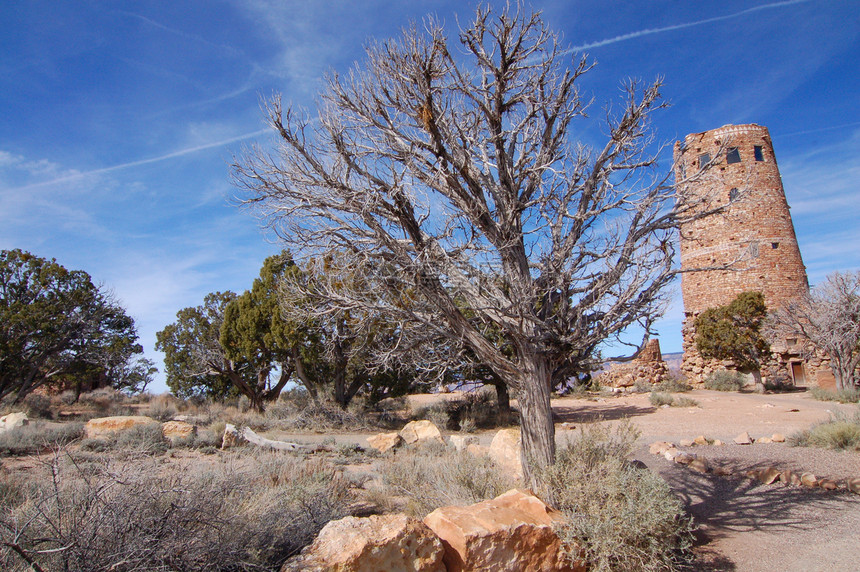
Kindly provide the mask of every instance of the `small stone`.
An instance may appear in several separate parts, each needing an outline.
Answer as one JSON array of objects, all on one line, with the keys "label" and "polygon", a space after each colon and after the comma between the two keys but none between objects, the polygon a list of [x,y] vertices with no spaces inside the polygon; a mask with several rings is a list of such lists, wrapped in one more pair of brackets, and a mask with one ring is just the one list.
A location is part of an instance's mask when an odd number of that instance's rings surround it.
[{"label": "small stone", "polygon": [[679,454],[674,457],[674,462],[681,464],[688,465],[696,459],[696,455],[691,455],[687,453],[679,452]]},{"label": "small stone", "polygon": [[837,490],[838,484],[833,480],[824,478],[819,480],[819,485],[821,489],[828,490]]},{"label": "small stone", "polygon": [[724,444],[723,442],[717,439],[716,439],[712,442],[712,446],[723,446]]},{"label": "small stone", "polygon": [[727,467],[715,467],[712,472],[714,475],[721,476],[731,476],[733,473],[731,469]]},{"label": "small stone", "polygon": [[707,473],[710,469],[708,461],[704,458],[697,458],[689,463],[688,467],[692,470],[696,472],[703,473]]},{"label": "small stone", "polygon": [[804,472],[800,477],[802,485],[808,487],[818,487],[818,480],[814,474],[809,472]]},{"label": "small stone", "polygon": [[506,472],[515,479],[521,479],[523,475],[523,471],[521,459],[522,451],[522,442],[519,428],[512,428],[510,429],[502,429],[497,432],[492,441],[489,448],[489,456]]},{"label": "small stone", "polygon": [[709,442],[704,435],[698,435],[693,441],[694,445],[704,446],[709,445]]},{"label": "small stone", "polygon": [[778,433],[774,433],[771,438],[772,442],[777,443],[781,443],[785,442],[785,436],[782,434]]},{"label": "small stone", "polygon": [[856,494],[860,494],[860,478],[849,478],[846,482],[847,489],[852,492]]},{"label": "small stone", "polygon": [[16,428],[28,425],[29,421],[28,417],[25,412],[14,412],[0,417],[0,433]]},{"label": "small stone", "polygon": [[792,477],[796,476],[791,470],[785,470],[780,473],[779,481],[787,485],[792,484]]},{"label": "small stone", "polygon": [[674,447],[674,444],[664,441],[658,441],[653,443],[649,447],[649,453],[653,455],[662,455],[668,450]]},{"label": "small stone", "polygon": [[734,438],[734,443],[741,445],[749,445],[753,443],[753,442],[748,433],[749,432],[745,432]]},{"label": "small stone", "polygon": [[197,433],[197,428],[196,426],[184,421],[169,421],[162,424],[162,435],[172,443],[182,440],[192,439]]},{"label": "small stone", "polygon": [[221,450],[244,444],[247,442],[246,440],[237,427],[227,422],[222,438]]},{"label": "small stone", "polygon": [[664,456],[667,460],[672,461],[679,455],[682,453],[676,448],[673,447],[669,449],[664,453]]},{"label": "small stone", "polygon": [[683,439],[679,441],[680,446],[685,447],[690,447],[694,445],[694,444],[693,440],[687,439]]},{"label": "small stone", "polygon": [[649,470],[647,465],[642,461],[637,459],[633,459],[627,463],[628,467],[643,470]]},{"label": "small stone", "polygon": [[444,443],[444,440],[439,429],[435,424],[428,420],[420,420],[408,422],[399,433],[400,436],[406,444],[412,444],[430,442]]},{"label": "small stone", "polygon": [[382,453],[389,451],[400,445],[403,441],[402,437],[397,433],[379,433],[381,434],[374,435],[367,438],[367,441],[370,446]]},{"label": "small stone", "polygon": [[473,436],[453,435],[448,437],[450,445],[456,450],[459,451],[465,450],[468,445],[475,444],[477,443],[477,438]]},{"label": "small stone", "polygon": [[777,469],[773,467],[769,467],[769,468],[759,471],[758,480],[764,484],[768,485],[772,484],[777,481],[780,476],[781,472]]},{"label": "small stone", "polygon": [[758,444],[767,444],[772,443],[772,440],[768,437],[763,437],[755,439],[755,443]]}]

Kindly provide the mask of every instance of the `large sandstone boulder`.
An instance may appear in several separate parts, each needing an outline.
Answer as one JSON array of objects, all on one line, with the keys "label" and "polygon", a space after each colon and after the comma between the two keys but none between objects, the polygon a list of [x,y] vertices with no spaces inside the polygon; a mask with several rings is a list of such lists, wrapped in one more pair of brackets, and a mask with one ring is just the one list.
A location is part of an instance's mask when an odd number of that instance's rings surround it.
[{"label": "large sandstone boulder", "polygon": [[368,445],[382,453],[384,453],[400,445],[404,441],[398,433],[382,433],[380,434],[374,435],[367,438]]},{"label": "large sandstone boulder", "polygon": [[0,433],[19,427],[21,427],[29,424],[28,416],[23,412],[14,412],[0,417]]},{"label": "large sandstone boulder", "polygon": [[400,436],[406,444],[411,444],[433,442],[444,444],[444,440],[440,431],[437,426],[428,420],[420,420],[408,422],[399,433]]},{"label": "large sandstone boulder", "polygon": [[523,476],[523,471],[521,458],[522,450],[522,446],[520,430],[516,428],[498,430],[492,441],[489,450],[489,455],[500,467],[511,475],[514,479],[521,479]]},{"label": "large sandstone boulder", "polygon": [[560,514],[547,506],[530,492],[514,489],[494,499],[465,507],[452,506],[436,509],[423,520],[439,537],[445,547],[445,563],[448,572],[539,572],[550,571],[569,572],[586,570],[581,563],[571,563],[567,560],[559,538],[553,529],[553,524],[561,518]]},{"label": "large sandstone boulder", "polygon": [[284,567],[283,571],[301,570],[307,572],[313,571],[364,572],[399,571],[406,572],[446,572],[443,562],[444,548],[438,537],[421,521],[402,514],[374,515],[365,518],[349,517],[330,522],[322,529],[314,543],[306,549],[300,558]]},{"label": "large sandstone boulder", "polygon": [[172,443],[181,440],[187,440],[193,438],[197,433],[197,428],[196,426],[184,421],[173,421],[169,421],[162,424],[162,435]]},{"label": "large sandstone boulder", "polygon": [[114,416],[110,417],[95,418],[88,421],[85,426],[85,433],[87,438],[95,438],[104,437],[113,433],[129,429],[135,426],[158,423],[155,419],[145,416]]}]

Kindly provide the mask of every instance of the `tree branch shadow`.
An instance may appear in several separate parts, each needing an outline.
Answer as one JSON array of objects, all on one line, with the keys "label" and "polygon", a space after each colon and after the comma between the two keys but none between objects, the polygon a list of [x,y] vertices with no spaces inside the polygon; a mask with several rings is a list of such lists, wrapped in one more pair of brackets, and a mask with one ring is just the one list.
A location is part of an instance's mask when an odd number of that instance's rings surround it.
[{"label": "tree branch shadow", "polygon": [[580,406],[563,406],[553,405],[553,417],[558,422],[585,423],[590,423],[600,421],[609,421],[640,416],[651,414],[657,410],[653,407],[644,407],[629,405],[612,405],[605,407],[596,406],[592,403]]}]

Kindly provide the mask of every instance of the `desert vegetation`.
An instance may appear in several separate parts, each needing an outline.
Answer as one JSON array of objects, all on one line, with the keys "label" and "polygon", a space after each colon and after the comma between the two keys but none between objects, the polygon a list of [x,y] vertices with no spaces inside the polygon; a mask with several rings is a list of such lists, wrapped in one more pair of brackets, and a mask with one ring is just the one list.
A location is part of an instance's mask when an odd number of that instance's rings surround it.
[{"label": "desert vegetation", "polygon": [[796,446],[819,447],[860,452],[860,406],[851,414],[838,411],[832,414],[829,420],[816,424],[808,429],[794,434],[789,437],[789,443]]}]

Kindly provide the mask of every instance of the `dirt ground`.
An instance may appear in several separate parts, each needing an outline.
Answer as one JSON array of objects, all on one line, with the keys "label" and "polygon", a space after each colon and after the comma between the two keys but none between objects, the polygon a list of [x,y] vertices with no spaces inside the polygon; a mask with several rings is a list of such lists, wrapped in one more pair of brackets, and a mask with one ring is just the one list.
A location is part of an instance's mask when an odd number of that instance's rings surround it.
[{"label": "dirt ground", "polygon": [[[692,447],[687,450],[707,458],[714,465],[731,467],[739,476],[749,469],[769,467],[813,472],[816,476],[837,479],[860,476],[860,452],[793,447],[785,443],[737,445],[731,441],[745,431],[753,438],[768,437],[777,432],[787,436],[826,419],[836,410],[852,411],[856,406],[816,401],[805,393],[756,395],[698,390],[683,394],[699,402],[699,407],[654,408],[647,394],[591,399],[562,398],[552,401],[557,420],[557,440],[561,445],[582,423],[615,423],[628,417],[642,432],[635,456],[663,477],[683,500],[699,527],[697,561],[689,570],[723,570],[743,572],[797,571],[860,572],[860,496],[842,490],[833,492],[763,484],[740,476],[727,477],[695,473],[662,457],[648,454],[648,444],[662,439],[676,443],[700,435],[725,442],[723,446]],[[337,442],[365,444],[366,434],[335,435]],[[413,409],[438,399],[456,396],[411,396]],[[314,442],[332,435],[292,435],[297,441]],[[495,432],[476,432],[475,436],[487,446]]]}]

